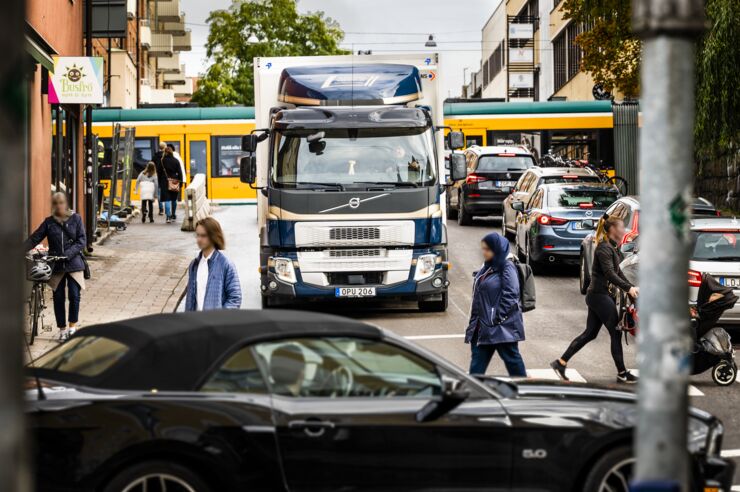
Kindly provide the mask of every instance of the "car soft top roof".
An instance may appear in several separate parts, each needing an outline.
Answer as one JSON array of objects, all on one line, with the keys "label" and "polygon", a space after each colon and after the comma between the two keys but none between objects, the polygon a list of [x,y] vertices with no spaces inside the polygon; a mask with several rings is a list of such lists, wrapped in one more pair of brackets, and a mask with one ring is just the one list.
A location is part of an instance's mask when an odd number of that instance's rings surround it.
[{"label": "car soft top roof", "polygon": [[312,312],[277,310],[223,310],[191,313],[162,314],[124,320],[88,327],[78,331],[70,340],[81,337],[98,336],[116,340],[130,347],[129,351],[111,367],[95,377],[89,377],[46,369],[32,369],[42,378],[105,389],[190,391],[195,389],[213,366],[242,346],[256,342],[295,337],[347,336],[376,339],[381,338],[382,332],[379,328],[343,317]]}]

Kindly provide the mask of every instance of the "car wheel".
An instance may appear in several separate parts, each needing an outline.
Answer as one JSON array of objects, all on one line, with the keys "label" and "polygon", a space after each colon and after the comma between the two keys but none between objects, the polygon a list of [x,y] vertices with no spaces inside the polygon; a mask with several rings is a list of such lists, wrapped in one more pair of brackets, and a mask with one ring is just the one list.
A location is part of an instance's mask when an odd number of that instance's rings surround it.
[{"label": "car wheel", "polygon": [[269,297],[263,295],[262,297],[261,295],[261,305],[262,309],[268,309],[271,307],[271,303]]},{"label": "car wheel", "polygon": [[581,294],[586,295],[590,282],[590,275],[587,268],[586,259],[583,251],[581,251],[580,259],[579,278],[579,286]]},{"label": "car wheel", "polygon": [[458,211],[457,220],[459,225],[464,226],[470,225],[472,222],[472,216],[466,211],[464,201],[461,193],[458,198]]},{"label": "car wheel", "polygon": [[418,304],[419,309],[423,312],[446,312],[448,305],[448,292],[443,292],[441,300],[429,301],[419,301]]},{"label": "car wheel", "polygon": [[451,192],[448,191],[446,199],[447,207],[447,211],[448,219],[453,220],[457,219],[458,215],[458,211],[452,207],[451,202]]},{"label": "car wheel", "polygon": [[632,479],[635,460],[630,447],[621,447],[608,452],[601,457],[593,466],[586,479],[583,489],[586,492],[629,492],[629,485]]},{"label": "car wheel", "polygon": [[160,461],[151,461],[132,466],[125,469],[113,478],[104,489],[104,492],[143,492],[151,490],[165,490],[175,492],[211,492],[211,488],[196,474],[187,468],[175,463]]},{"label": "car wheel", "polygon": [[733,384],[737,377],[737,368],[736,363],[724,360],[714,366],[712,370],[712,379],[717,385],[726,386]]}]

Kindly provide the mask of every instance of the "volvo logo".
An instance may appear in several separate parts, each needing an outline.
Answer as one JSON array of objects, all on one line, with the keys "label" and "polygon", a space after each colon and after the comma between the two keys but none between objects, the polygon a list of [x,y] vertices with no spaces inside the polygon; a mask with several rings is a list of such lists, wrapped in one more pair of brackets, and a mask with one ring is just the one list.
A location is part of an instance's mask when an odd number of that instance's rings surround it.
[{"label": "volvo logo", "polygon": [[347,204],[345,204],[333,207],[321,211],[318,213],[326,213],[331,212],[345,208],[349,207],[353,210],[359,208],[361,204],[377,199],[385,197],[389,195],[389,193],[385,193],[383,194],[377,195],[362,199],[358,197],[352,197]]}]

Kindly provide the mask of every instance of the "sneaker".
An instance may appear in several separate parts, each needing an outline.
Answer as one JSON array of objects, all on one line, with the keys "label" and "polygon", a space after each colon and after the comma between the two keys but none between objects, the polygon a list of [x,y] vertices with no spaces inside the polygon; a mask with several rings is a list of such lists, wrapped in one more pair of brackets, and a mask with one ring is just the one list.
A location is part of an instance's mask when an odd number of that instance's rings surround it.
[{"label": "sneaker", "polygon": [[160,210],[158,213],[159,216],[163,216],[164,215],[164,211]]},{"label": "sneaker", "polygon": [[637,383],[639,378],[628,371],[626,371],[623,373],[618,374],[616,380],[618,383],[629,384],[635,384]]},{"label": "sneaker", "polygon": [[569,379],[566,375],[566,366],[562,364],[559,360],[554,360],[556,361],[551,362],[550,366],[555,372],[560,379],[564,381],[569,381]]},{"label": "sneaker", "polygon": [[142,223],[145,223],[146,221],[146,217],[142,217]]},{"label": "sneaker", "polygon": [[168,224],[172,221],[171,220],[168,216],[166,219],[166,223]]},{"label": "sneaker", "polygon": [[62,343],[66,341],[70,336],[70,331],[73,329],[65,328],[59,330],[58,341]]},{"label": "sneaker", "polygon": [[154,221],[153,217],[150,217],[149,221],[150,223],[154,223]]}]

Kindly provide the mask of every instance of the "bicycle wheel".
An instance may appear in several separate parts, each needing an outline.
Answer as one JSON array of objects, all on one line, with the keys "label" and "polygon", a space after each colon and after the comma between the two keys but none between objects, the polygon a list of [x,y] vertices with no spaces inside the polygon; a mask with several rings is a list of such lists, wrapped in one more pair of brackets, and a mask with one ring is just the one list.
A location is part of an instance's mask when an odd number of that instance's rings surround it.
[{"label": "bicycle wheel", "polygon": [[38,326],[41,315],[42,303],[41,297],[42,293],[39,285],[35,284],[32,291],[31,308],[31,329],[29,339],[29,345],[33,345],[35,338],[38,334]]},{"label": "bicycle wheel", "polygon": [[619,176],[615,176],[607,178],[606,182],[615,186],[619,191],[621,195],[627,195],[628,191],[628,184],[627,180]]}]

